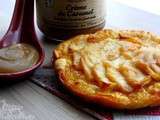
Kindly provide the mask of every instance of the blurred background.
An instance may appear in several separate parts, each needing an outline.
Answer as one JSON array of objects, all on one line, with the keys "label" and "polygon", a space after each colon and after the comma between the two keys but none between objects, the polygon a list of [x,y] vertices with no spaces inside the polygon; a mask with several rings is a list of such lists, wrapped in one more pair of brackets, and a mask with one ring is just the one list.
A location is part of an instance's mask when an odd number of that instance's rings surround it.
[{"label": "blurred background", "polygon": [[114,0],[121,3],[122,3],[131,7],[137,8],[154,14],[160,15],[160,0]]},{"label": "blurred background", "polygon": [[[160,0],[106,0],[107,6],[107,16],[106,21],[107,19],[107,28],[108,26],[112,27],[134,29],[144,29],[148,31],[154,32],[160,34],[160,33],[156,26],[160,23],[156,21],[160,21]],[[14,5],[16,0],[0,0],[0,36],[2,36],[2,35],[9,25],[9,24],[12,14],[14,7]],[[2,4],[5,2],[5,5]],[[127,8],[127,12],[126,10]],[[144,20],[145,18],[145,22]]]}]

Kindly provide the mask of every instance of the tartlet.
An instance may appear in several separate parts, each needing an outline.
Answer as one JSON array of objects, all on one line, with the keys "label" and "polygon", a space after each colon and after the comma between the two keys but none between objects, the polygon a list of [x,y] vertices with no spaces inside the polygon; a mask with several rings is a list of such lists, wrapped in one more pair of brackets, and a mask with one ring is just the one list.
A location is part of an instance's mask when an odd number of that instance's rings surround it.
[{"label": "tartlet", "polygon": [[148,32],[141,31],[121,30],[112,30],[108,29],[99,31],[94,34],[80,35],[70,39],[60,44],[54,51],[54,68],[55,68],[60,80],[64,86],[74,94],[82,99],[91,103],[95,103],[102,106],[107,107],[118,109],[135,109],[142,108],[150,106],[156,106],[160,105],[160,37],[159,37]]}]

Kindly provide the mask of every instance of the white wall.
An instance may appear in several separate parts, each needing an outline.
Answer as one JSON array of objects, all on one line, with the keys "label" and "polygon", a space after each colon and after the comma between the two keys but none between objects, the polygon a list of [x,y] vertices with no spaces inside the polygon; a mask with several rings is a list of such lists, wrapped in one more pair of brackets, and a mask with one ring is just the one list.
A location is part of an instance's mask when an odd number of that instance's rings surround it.
[{"label": "white wall", "polygon": [[144,10],[145,11],[150,12],[155,14],[160,15],[160,0],[114,0],[116,1],[127,5],[133,7]]}]

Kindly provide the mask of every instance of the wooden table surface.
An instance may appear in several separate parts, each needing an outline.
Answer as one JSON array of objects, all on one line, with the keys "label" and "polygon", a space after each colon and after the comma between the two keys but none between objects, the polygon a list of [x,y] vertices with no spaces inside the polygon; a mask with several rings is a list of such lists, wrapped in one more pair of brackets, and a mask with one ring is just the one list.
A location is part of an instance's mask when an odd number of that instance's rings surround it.
[{"label": "wooden table surface", "polygon": [[[14,105],[19,106],[23,106],[23,110],[22,111],[27,115],[31,115],[34,119],[35,120],[90,120],[95,119],[75,109],[71,106],[66,103],[62,100],[53,95],[29,81],[25,80],[24,81],[5,87],[0,87],[0,111],[1,113],[1,109],[2,103],[9,106]],[[106,27],[118,28],[125,29],[141,29],[159,34],[160,34],[160,28],[158,27],[160,19],[160,16],[157,16],[153,14],[146,13],[142,11],[134,9],[135,8],[130,8],[119,3],[117,3],[111,0],[108,0],[106,7],[107,9],[107,16],[106,18],[107,22]],[[0,38],[3,36],[7,29],[11,18],[14,6],[15,0],[0,0]],[[45,42],[41,33],[37,30],[39,39],[41,39],[45,47],[46,53],[46,58],[44,64],[48,64],[50,61],[50,59],[53,49],[56,45],[52,42]],[[2,117],[0,113],[0,120],[4,120],[3,115]],[[31,120],[33,119],[28,119]]]}]

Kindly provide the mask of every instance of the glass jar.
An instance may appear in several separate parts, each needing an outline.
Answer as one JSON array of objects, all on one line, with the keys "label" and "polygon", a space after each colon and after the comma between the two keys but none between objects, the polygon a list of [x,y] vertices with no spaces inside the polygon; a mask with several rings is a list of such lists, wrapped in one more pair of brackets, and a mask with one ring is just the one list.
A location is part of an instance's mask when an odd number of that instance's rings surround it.
[{"label": "glass jar", "polygon": [[67,39],[78,34],[94,33],[95,32],[103,28],[105,24],[105,4],[106,0],[36,0],[37,6],[37,23],[40,30],[44,33],[47,38],[56,40],[60,40]]}]

